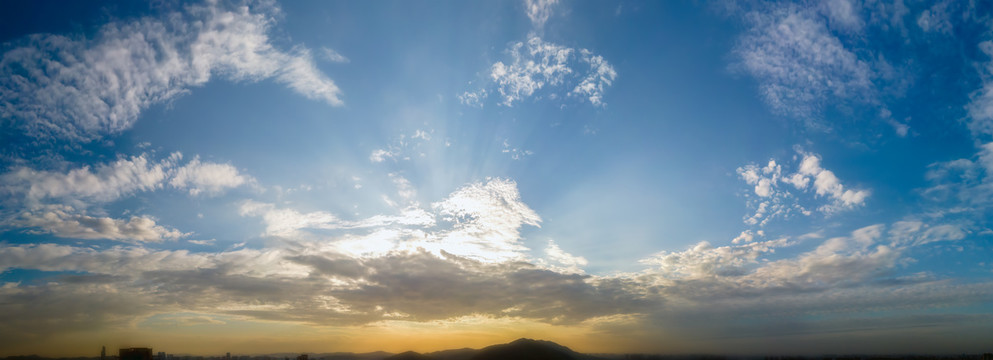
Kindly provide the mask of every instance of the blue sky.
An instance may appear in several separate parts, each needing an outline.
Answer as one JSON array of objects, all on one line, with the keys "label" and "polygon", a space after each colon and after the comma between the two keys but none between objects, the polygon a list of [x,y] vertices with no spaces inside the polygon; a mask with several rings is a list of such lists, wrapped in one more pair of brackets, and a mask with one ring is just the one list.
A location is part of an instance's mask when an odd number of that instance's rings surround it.
[{"label": "blue sky", "polygon": [[523,336],[546,338],[586,351],[702,353],[988,352],[993,296],[990,211],[993,204],[993,25],[988,4],[960,2],[568,2],[531,0],[523,2],[351,2],[33,3],[3,5],[0,71],[0,203],[0,342],[5,354],[82,355],[97,345],[151,344],[168,352],[429,350],[493,344]]}]

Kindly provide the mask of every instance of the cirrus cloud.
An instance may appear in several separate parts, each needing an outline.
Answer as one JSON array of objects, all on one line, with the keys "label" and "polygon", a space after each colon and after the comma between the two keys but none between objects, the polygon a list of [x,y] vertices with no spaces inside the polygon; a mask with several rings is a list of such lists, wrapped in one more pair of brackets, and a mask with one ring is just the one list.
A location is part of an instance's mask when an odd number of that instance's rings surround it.
[{"label": "cirrus cloud", "polygon": [[0,61],[0,117],[11,120],[31,136],[87,141],[129,129],[147,107],[168,101],[207,83],[214,75],[238,81],[255,81],[272,78],[306,97],[337,106],[343,104],[340,90],[332,80],[318,70],[309,51],[301,46],[290,52],[278,50],[272,44],[268,33],[279,10],[268,3],[251,3],[243,5],[228,5],[218,2],[186,5],[184,11],[166,14],[158,18],[146,17],[131,21],[106,24],[94,37],[84,38],[45,34],[28,36],[5,52]]}]

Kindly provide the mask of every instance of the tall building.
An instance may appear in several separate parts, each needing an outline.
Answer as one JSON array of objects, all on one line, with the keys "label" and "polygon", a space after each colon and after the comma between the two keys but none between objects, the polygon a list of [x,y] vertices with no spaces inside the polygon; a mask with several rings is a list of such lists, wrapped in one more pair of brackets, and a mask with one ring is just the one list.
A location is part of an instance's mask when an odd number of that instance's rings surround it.
[{"label": "tall building", "polygon": [[100,359],[102,360],[106,360],[106,347],[104,346],[102,346],[100,355]]},{"label": "tall building", "polygon": [[119,351],[119,360],[152,360],[152,348],[120,348]]},{"label": "tall building", "polygon": [[158,352],[157,359],[155,360],[166,360],[166,353],[164,352]]}]

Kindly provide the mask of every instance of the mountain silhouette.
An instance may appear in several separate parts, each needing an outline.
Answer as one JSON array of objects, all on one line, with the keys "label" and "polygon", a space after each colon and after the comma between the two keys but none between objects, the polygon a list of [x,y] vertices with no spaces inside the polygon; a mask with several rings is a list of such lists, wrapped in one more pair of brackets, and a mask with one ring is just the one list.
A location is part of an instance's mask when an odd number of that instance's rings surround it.
[{"label": "mountain silhouette", "polygon": [[479,350],[467,348],[446,350],[422,354],[413,351],[409,351],[384,358],[383,360],[595,360],[600,358],[575,352],[564,346],[549,341],[537,340],[522,338],[506,344],[493,345]]},{"label": "mountain silhouette", "polygon": [[510,343],[490,346],[482,349],[470,358],[470,360],[504,360],[508,359],[525,360],[579,360],[598,359],[595,357],[578,353],[564,346],[548,341],[521,338]]},{"label": "mountain silhouette", "polygon": [[383,360],[435,360],[434,357],[412,351],[409,351],[387,357]]},{"label": "mountain silhouette", "polygon": [[480,351],[480,350],[468,348],[463,348],[459,349],[451,349],[428,353],[424,354],[436,360],[467,360]]}]

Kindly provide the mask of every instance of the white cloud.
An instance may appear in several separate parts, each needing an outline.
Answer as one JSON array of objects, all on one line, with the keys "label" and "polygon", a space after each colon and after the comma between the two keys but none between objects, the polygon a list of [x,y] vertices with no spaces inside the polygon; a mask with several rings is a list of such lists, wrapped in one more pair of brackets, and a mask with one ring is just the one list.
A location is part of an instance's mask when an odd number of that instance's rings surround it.
[{"label": "white cloud", "polygon": [[318,70],[308,50],[299,48],[293,56],[286,56],[276,77],[279,82],[283,83],[300,94],[310,99],[323,101],[333,106],[340,106],[345,103],[340,99],[341,91],[331,79]]},{"label": "white cloud", "polygon": [[401,134],[392,140],[392,142],[382,149],[376,149],[371,152],[369,158],[370,162],[379,163],[389,160],[398,161],[407,161],[414,157],[422,157],[427,156],[423,150],[424,145],[430,143],[432,139],[433,129],[424,130],[420,129],[416,129],[410,134]]},{"label": "white cloud", "polygon": [[852,0],[827,0],[819,3],[830,21],[831,27],[849,31],[860,31],[863,25],[863,21],[859,13],[861,10],[861,6]]},{"label": "white cloud", "polygon": [[[763,226],[773,219],[789,217],[796,213],[810,215],[810,211],[800,204],[798,195],[808,191],[808,186],[814,190],[816,197],[828,198],[830,202],[816,208],[822,213],[832,213],[864,205],[871,192],[865,190],[854,190],[845,187],[833,172],[822,168],[819,155],[805,152],[798,148],[796,153],[802,157],[794,172],[784,174],[783,165],[771,159],[763,168],[756,164],[749,164],[737,169],[738,176],[752,187],[753,198],[749,193],[749,206],[755,209],[755,213],[745,218],[746,224]],[[797,192],[792,190],[783,184],[791,185]]]},{"label": "white cloud", "polygon": [[[540,90],[550,88],[566,92],[571,96],[578,96],[588,101],[595,106],[604,106],[603,95],[606,88],[611,86],[617,75],[616,71],[602,56],[594,54],[586,49],[575,49],[547,42],[532,33],[526,42],[514,42],[506,51],[511,57],[511,62],[498,61],[491,66],[489,76],[501,98],[500,105],[508,106],[533,96]],[[485,88],[472,92],[468,91],[458,97],[464,105],[481,107],[487,93]],[[548,98],[557,98],[559,94],[551,91]],[[587,71],[577,71],[584,64],[589,67]]]},{"label": "white cloud", "polygon": [[337,63],[349,63],[350,61],[349,59],[335,50],[327,47],[323,47],[321,52],[324,58],[329,61]]},{"label": "white cloud", "polygon": [[527,14],[532,23],[532,24],[535,29],[541,29],[547,21],[552,16],[552,8],[559,0],[524,0]]},{"label": "white cloud", "polygon": [[[520,228],[524,225],[539,226],[541,218],[522,201],[515,182],[503,179],[490,179],[485,182],[469,184],[455,191],[444,200],[431,205],[442,219],[451,225],[451,229],[438,234],[438,248],[453,254],[486,261],[505,261],[511,259],[523,259],[526,248],[520,241]],[[436,246],[424,247],[428,249]]]},{"label": "white cloud", "polygon": [[401,134],[383,149],[375,149],[369,155],[369,161],[375,163],[380,163],[387,160],[398,161],[408,161],[412,158],[428,156],[424,149],[425,144],[430,144],[434,130],[430,129],[426,130],[416,129],[410,134]]},{"label": "white cloud", "polygon": [[198,267],[206,267],[210,262],[209,256],[204,254],[192,254],[184,250],[174,251],[154,251],[139,247],[114,247],[109,249],[97,250],[90,248],[51,244],[32,244],[28,245],[5,246],[0,249],[0,263],[5,270],[13,268],[32,269],[47,271],[76,271],[114,275],[132,275],[141,271],[162,270],[185,270]]},{"label": "white cloud", "polygon": [[534,154],[533,151],[524,149],[519,149],[515,147],[511,147],[508,139],[504,139],[502,153],[509,154],[513,160],[520,160],[524,158]]},{"label": "white cloud", "polygon": [[188,235],[177,230],[156,224],[156,220],[147,216],[132,216],[126,219],[88,215],[88,210],[139,192],[156,191],[168,186],[197,195],[203,193],[214,194],[255,181],[251,176],[240,174],[232,165],[202,162],[197,157],[181,166],[182,154],[178,152],[156,162],[145,154],[119,159],[113,162],[60,171],[38,170],[20,166],[0,175],[0,194],[4,194],[3,203],[10,208],[21,208],[19,212],[0,213],[6,219],[0,219],[0,228],[28,228],[30,232],[51,234],[58,237],[81,239],[104,239],[135,242],[152,242],[177,239]]},{"label": "white cloud", "polygon": [[261,217],[267,228],[262,235],[285,237],[301,236],[300,230],[363,229],[394,226],[407,227],[427,227],[435,225],[435,216],[420,209],[411,207],[404,209],[397,215],[378,215],[364,219],[355,221],[344,220],[331,213],[322,211],[306,212],[301,212],[294,209],[280,208],[270,203],[264,203],[248,200],[239,207],[240,216]]},{"label": "white cloud", "polygon": [[746,230],[741,232],[738,236],[732,239],[732,244],[750,243],[754,241],[756,237],[764,237],[766,233],[762,230],[754,231],[750,230]]},{"label": "white cloud", "polygon": [[390,173],[389,176],[397,188],[397,194],[409,203],[416,205],[415,199],[417,195],[416,191],[411,184],[409,180],[398,174],[394,173]]},{"label": "white cloud", "polygon": [[585,78],[568,94],[579,96],[586,97],[592,105],[597,106],[603,105],[602,99],[605,88],[611,86],[617,75],[613,67],[606,62],[602,56],[594,55],[589,51],[581,48],[580,52],[582,62],[590,64],[590,69]]},{"label": "white cloud", "polygon": [[[264,235],[298,239],[323,239],[339,252],[356,256],[380,256],[391,251],[427,251],[438,256],[448,254],[489,262],[526,259],[527,249],[520,240],[520,228],[525,225],[538,226],[541,220],[535,212],[522,202],[515,182],[502,179],[490,179],[485,182],[469,184],[455,191],[443,200],[432,204],[428,209],[421,208],[417,202],[410,200],[415,194],[406,179],[393,174],[400,195],[410,203],[405,207],[390,201],[392,206],[399,208],[397,215],[378,215],[356,220],[347,220],[325,211],[303,212],[266,203],[247,201],[240,206],[240,214],[244,216],[261,217],[266,227]],[[361,230],[369,232],[361,235],[354,235],[347,232],[343,235],[332,235],[322,230]]]},{"label": "white cloud", "polygon": [[332,214],[322,211],[306,213],[301,213],[292,209],[284,209],[278,208],[273,204],[265,203],[261,203],[249,200],[243,203],[239,209],[240,216],[261,216],[266,225],[265,235],[276,236],[289,236],[295,234],[296,231],[302,229],[334,229],[339,227],[339,219]]},{"label": "white cloud", "polygon": [[384,149],[376,149],[371,153],[369,158],[371,162],[375,163],[379,163],[384,161],[388,158],[392,158],[396,156],[391,152]]},{"label": "white cloud", "polygon": [[949,20],[948,7],[950,2],[943,1],[933,5],[930,9],[924,10],[917,19],[917,24],[924,32],[937,32],[949,35],[952,33],[952,25]]},{"label": "white cloud", "polygon": [[754,164],[746,165],[737,169],[738,176],[748,184],[753,186],[753,192],[757,197],[749,200],[749,206],[755,209],[754,213],[744,219],[745,223],[751,225],[765,226],[768,222],[775,218],[792,216],[792,214],[798,212],[809,215],[808,211],[798,204],[791,193],[787,190],[778,188],[780,181],[790,183],[793,179],[789,177],[784,178],[782,174],[782,166],[772,159],[764,167]]},{"label": "white cloud", "polygon": [[430,132],[419,129],[417,129],[413,135],[410,137],[413,139],[421,139],[426,141],[431,140],[431,136]]},{"label": "white cloud", "polygon": [[77,206],[83,207],[92,202],[108,202],[137,192],[159,190],[166,184],[181,190],[187,190],[194,195],[204,192],[212,193],[254,182],[250,176],[241,174],[231,165],[206,162],[202,162],[196,157],[185,165],[179,166],[183,154],[177,152],[155,163],[145,154],[119,159],[112,163],[85,166],[62,172],[39,170],[21,167],[0,175],[0,189],[14,200],[24,201],[28,207],[50,201],[67,202]]},{"label": "white cloud", "polygon": [[[879,117],[885,121],[893,127],[896,134],[900,137],[906,137],[909,131],[910,127],[905,123],[896,120],[892,118],[892,113],[888,108],[884,108],[880,110]],[[911,119],[908,117],[903,121],[906,122]]]},{"label": "white cloud", "polygon": [[[923,274],[900,277],[894,276],[895,270],[910,260],[906,255],[912,248],[927,242],[908,242],[892,237],[913,224],[897,223],[889,231],[891,243],[885,242],[883,236],[887,226],[879,224],[857,229],[848,236],[825,239],[813,250],[777,260],[766,258],[778,249],[791,246],[796,243],[783,239],[761,242],[749,242],[742,245],[715,247],[704,241],[683,252],[662,252],[642,261],[655,266],[651,273],[659,276],[658,283],[665,287],[664,294],[669,304],[683,308],[675,311],[706,310],[716,307],[729,310],[728,315],[739,316],[761,312],[774,317],[778,314],[789,316],[799,313],[846,311],[862,308],[870,303],[872,307],[885,308],[915,301],[929,302],[935,301],[918,293],[934,286],[931,277]],[[852,294],[853,289],[860,296],[846,300],[842,293]],[[912,296],[907,294],[894,297],[892,291],[915,292]],[[948,228],[940,227],[938,232],[947,233]],[[791,309],[775,308],[786,304]],[[902,296],[910,297],[894,301]]]},{"label": "white cloud", "polygon": [[487,98],[488,94],[485,89],[480,89],[476,91],[467,91],[457,96],[459,100],[463,105],[482,108],[483,106],[483,101]]},{"label": "white cloud", "polygon": [[191,195],[197,195],[202,193],[215,194],[230,188],[235,188],[250,182],[254,179],[250,177],[239,173],[235,167],[229,164],[207,163],[202,163],[197,156],[195,158],[183,166],[175,169],[174,174],[169,182],[171,186],[181,189],[187,189]]},{"label": "white cloud", "polygon": [[846,189],[832,171],[824,169],[820,167],[820,156],[815,154],[805,153],[800,153],[804,156],[798,173],[812,178],[815,191],[817,195],[827,197],[835,201],[833,204],[822,206],[821,210],[825,212],[832,212],[863,205],[870,193],[865,190],[856,190]]},{"label": "white cloud", "polygon": [[133,216],[128,220],[105,217],[94,217],[79,213],[70,207],[66,206],[48,206],[41,210],[29,212],[23,212],[16,218],[6,224],[8,226],[37,229],[30,232],[47,233],[62,238],[85,239],[104,239],[135,242],[159,242],[165,240],[174,240],[188,235],[174,229],[170,229],[156,224],[155,220],[145,216]]},{"label": "white cloud", "polygon": [[[865,101],[874,97],[873,72],[868,63],[862,60],[830,32],[822,17],[812,9],[799,9],[793,6],[751,12],[745,16],[753,26],[739,41],[734,51],[739,60],[738,65],[758,80],[762,97],[775,112],[807,119],[811,125],[815,125],[811,119],[819,113],[823,104],[833,99],[848,99]],[[855,26],[858,22],[850,3],[843,1],[824,3],[832,22],[848,27]]]},{"label": "white cloud", "polygon": [[548,261],[554,264],[553,269],[559,272],[572,273],[583,273],[582,267],[587,265],[588,263],[587,259],[581,256],[576,256],[568,253],[562,249],[554,241],[550,239],[544,251]]},{"label": "white cloud", "polygon": [[341,94],[335,83],[317,70],[308,50],[299,47],[291,53],[279,51],[272,46],[267,32],[273,25],[273,16],[278,10],[267,5],[228,7],[213,3],[186,6],[183,13],[172,13],[160,18],[143,18],[126,23],[118,22],[107,24],[93,38],[74,38],[56,35],[36,35],[23,39],[20,46],[9,48],[0,62],[0,116],[15,119],[31,136],[60,138],[88,141],[105,134],[114,134],[130,128],[142,111],[152,105],[165,102],[204,84],[216,75],[239,81],[255,81],[272,77],[308,98],[322,100],[332,105],[342,105]]},{"label": "white cloud", "polygon": [[0,186],[6,194],[21,197],[30,204],[49,199],[83,199],[104,202],[113,200],[136,192],[160,189],[169,176],[170,170],[178,159],[176,155],[155,164],[144,155],[128,158],[122,158],[112,163],[76,168],[64,173],[21,167],[0,175]]},{"label": "white cloud", "polygon": [[519,42],[512,45],[508,51],[513,58],[513,62],[506,64],[499,62],[493,64],[490,75],[493,81],[498,85],[498,89],[504,100],[502,104],[510,107],[514,102],[530,96],[535,92],[546,85],[558,85],[564,82],[566,76],[574,71],[567,65],[573,55],[574,49],[542,41],[538,36],[531,35],[526,44]]},{"label": "white cloud", "polygon": [[[974,137],[984,136],[984,142],[993,134],[993,60],[985,62],[980,70],[983,80],[982,87],[974,92],[970,96],[970,102],[965,106],[969,114],[969,127]],[[980,43],[978,47],[987,57],[993,58],[993,41],[988,40]]]},{"label": "white cloud", "polygon": [[[798,238],[813,249],[790,249],[797,243],[788,238],[757,242],[763,231],[744,231],[731,246],[713,246],[705,242],[684,251],[661,252],[643,261],[652,267],[639,272],[599,276],[584,275],[580,268],[588,263],[585,258],[567,253],[554,241],[547,242],[543,259],[527,259],[519,230],[524,225],[538,226],[542,219],[521,200],[516,185],[510,180],[493,179],[464,186],[431,207],[425,218],[443,217],[439,223],[416,229],[373,217],[352,224],[376,224],[344,235],[315,238],[294,236],[265,249],[247,249],[211,252],[152,250],[136,246],[93,248],[48,244],[26,245],[0,244],[0,272],[13,268],[75,273],[51,275],[50,281],[38,285],[12,284],[0,286],[0,304],[34,304],[23,311],[0,311],[0,333],[49,333],[77,328],[78,314],[97,314],[85,327],[114,326],[102,314],[117,314],[123,324],[152,314],[186,313],[237,316],[245,320],[288,321],[315,324],[370,324],[398,316],[415,323],[458,318],[474,314],[490,318],[525,319],[551,324],[597,325],[602,317],[623,316],[636,323],[666,324],[689,336],[702,329],[706,335],[734,335],[743,320],[788,332],[809,316],[825,317],[875,314],[900,309],[927,309],[984,303],[993,292],[988,282],[961,284],[926,273],[903,275],[897,273],[915,247],[927,243],[901,240],[908,234],[936,239],[958,238],[955,227],[911,221],[864,227],[838,237],[805,236]],[[342,227],[348,224],[325,212],[301,212],[256,202],[244,202],[241,211],[247,216],[273,216],[277,229]],[[780,163],[772,162],[756,169],[759,176],[772,177]],[[102,304],[88,301],[95,297],[128,302]]]},{"label": "white cloud", "polygon": [[909,125],[899,122],[893,119],[887,119],[887,121],[892,127],[893,125],[894,130],[898,136],[902,137],[906,137],[909,131]]},{"label": "white cloud", "polygon": [[983,207],[993,204],[993,142],[979,146],[975,156],[970,159],[960,159],[944,162],[940,162],[929,165],[925,178],[931,182],[932,186],[924,190],[922,194],[932,200],[939,201],[955,200],[957,202]]},{"label": "white cloud", "polygon": [[889,237],[893,244],[900,246],[918,246],[943,241],[955,241],[964,239],[967,235],[969,231],[963,225],[957,224],[927,224],[920,221],[909,220],[907,221],[900,221],[893,224],[888,233]]},{"label": "white cloud", "polygon": [[735,277],[747,273],[746,266],[758,263],[759,256],[772,251],[776,248],[791,245],[787,239],[779,239],[770,241],[749,243],[742,245],[715,247],[708,242],[701,242],[686,251],[678,252],[661,252],[641,261],[644,263],[656,266],[657,275],[665,279],[696,279],[718,277]]}]

